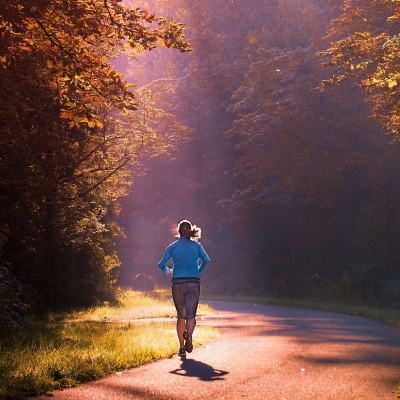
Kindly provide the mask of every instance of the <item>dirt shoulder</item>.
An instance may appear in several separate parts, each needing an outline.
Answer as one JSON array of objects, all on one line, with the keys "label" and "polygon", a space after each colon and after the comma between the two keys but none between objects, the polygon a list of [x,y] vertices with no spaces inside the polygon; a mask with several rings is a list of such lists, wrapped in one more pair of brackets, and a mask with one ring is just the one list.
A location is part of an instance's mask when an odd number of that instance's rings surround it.
[{"label": "dirt shoulder", "polygon": [[184,360],[174,357],[116,374],[105,379],[62,391],[53,393],[53,398],[73,400],[96,399],[118,400],[135,399],[209,399],[312,400],[349,399],[376,400],[397,399],[395,390],[400,377],[400,333],[394,328],[363,317],[355,317],[332,313],[287,307],[223,302],[210,302],[211,306],[217,310],[216,314],[199,320],[197,324],[219,327],[222,334],[204,346],[198,347]]}]

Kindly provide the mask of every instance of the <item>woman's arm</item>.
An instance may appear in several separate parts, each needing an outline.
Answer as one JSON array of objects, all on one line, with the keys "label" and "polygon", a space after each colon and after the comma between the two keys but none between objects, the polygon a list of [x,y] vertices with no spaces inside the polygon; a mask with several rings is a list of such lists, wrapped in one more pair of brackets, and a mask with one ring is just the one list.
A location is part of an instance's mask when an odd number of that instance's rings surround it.
[{"label": "woman's arm", "polygon": [[171,252],[170,245],[166,250],[163,256],[158,265],[158,266],[163,272],[165,274],[169,276],[171,276],[172,272],[172,269],[168,268],[167,265],[168,262],[171,258]]},{"label": "woman's arm", "polygon": [[199,244],[199,257],[200,263],[198,268],[200,273],[205,269],[210,262],[211,261],[210,258],[206,252],[201,244]]}]

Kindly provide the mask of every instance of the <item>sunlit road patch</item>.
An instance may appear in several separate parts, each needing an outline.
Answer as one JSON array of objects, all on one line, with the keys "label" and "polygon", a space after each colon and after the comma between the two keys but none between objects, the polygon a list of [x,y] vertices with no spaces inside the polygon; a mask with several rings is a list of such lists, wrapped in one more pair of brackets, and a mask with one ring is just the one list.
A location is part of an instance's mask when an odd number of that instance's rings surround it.
[{"label": "sunlit road patch", "polygon": [[384,400],[397,398],[394,392],[399,375],[400,345],[400,334],[396,329],[362,317],[354,317],[332,313],[286,307],[223,302],[210,302],[218,312],[199,321],[199,325],[220,326],[222,334],[204,346],[196,348],[184,361],[177,356],[114,375],[108,378],[53,394],[55,399],[240,399],[269,399],[273,400],[294,399],[309,400],[358,399]]}]

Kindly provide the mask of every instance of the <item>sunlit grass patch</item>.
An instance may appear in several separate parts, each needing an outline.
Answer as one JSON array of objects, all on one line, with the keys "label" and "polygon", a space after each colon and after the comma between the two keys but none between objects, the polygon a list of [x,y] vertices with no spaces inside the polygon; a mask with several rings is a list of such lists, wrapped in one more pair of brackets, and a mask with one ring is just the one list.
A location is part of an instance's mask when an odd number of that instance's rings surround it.
[{"label": "sunlit grass patch", "polygon": [[[164,321],[149,322],[148,317],[168,317],[175,314],[174,308],[164,300],[147,298],[143,294],[128,292],[125,298],[121,299],[120,306],[116,307],[109,306],[63,314],[51,314],[31,321],[27,330],[0,340],[0,399],[14,399],[41,394],[53,390],[77,385],[82,382],[101,378],[111,373],[140,365],[175,354],[178,349],[175,327],[175,318]],[[194,338],[194,345],[201,345],[216,335],[217,330],[199,325]],[[128,319],[135,319],[135,321],[125,321]]]},{"label": "sunlit grass patch", "polygon": [[[153,319],[161,319],[172,318],[175,322],[176,312],[173,302],[170,289],[158,289],[151,292],[141,292],[128,290],[123,292],[117,305],[106,304],[101,306],[60,314],[52,314],[46,315],[47,319],[56,321],[60,319],[71,322],[86,321],[92,321],[108,323],[123,322],[137,322],[140,320],[145,320],[145,322],[153,322]],[[204,316],[213,314],[214,310],[206,303],[200,303],[197,311],[198,316]]]},{"label": "sunlit grass patch", "polygon": [[68,318],[72,320],[114,321],[126,321],[147,318],[172,317],[176,314],[172,299],[170,299],[166,296],[163,298],[158,298],[143,294],[142,292],[131,291],[127,291],[120,297],[118,305],[107,304],[87,310],[77,311],[70,313]]},{"label": "sunlit grass patch", "polygon": [[[127,322],[139,319],[152,318],[167,318],[176,316],[176,311],[173,303],[170,289],[158,289],[147,294],[142,292],[127,290],[121,295],[118,306],[108,305],[104,305],[87,310],[71,312],[67,317],[71,320],[87,320],[108,322],[125,321]],[[212,312],[211,308],[204,304],[200,304],[198,313],[201,315],[206,315]]]}]

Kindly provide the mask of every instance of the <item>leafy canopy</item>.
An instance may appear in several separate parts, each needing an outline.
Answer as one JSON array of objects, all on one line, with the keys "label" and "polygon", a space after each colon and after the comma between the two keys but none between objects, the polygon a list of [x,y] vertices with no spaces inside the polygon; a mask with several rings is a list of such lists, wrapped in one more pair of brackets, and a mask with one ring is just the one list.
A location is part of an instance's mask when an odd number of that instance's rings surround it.
[{"label": "leafy canopy", "polygon": [[137,108],[135,95],[131,89],[131,85],[124,80],[122,75],[111,67],[109,59],[130,50],[136,52],[143,50],[152,50],[158,44],[185,52],[191,50],[188,43],[184,41],[183,25],[149,13],[138,8],[128,9],[118,0],[107,1],[101,0],[68,0],[38,1],[19,0],[0,4],[0,35],[2,39],[0,46],[0,66],[5,69],[17,64],[21,58],[30,57],[37,59],[46,71],[49,86],[56,91],[62,107],[61,116],[70,121],[70,127],[86,124],[90,127],[102,126],[98,114],[101,108],[116,107],[124,111]]},{"label": "leafy canopy", "polygon": [[324,60],[324,66],[329,67],[333,70],[331,77],[323,82],[323,86],[330,85],[336,85],[347,79],[355,79],[358,85],[365,88],[368,94],[373,117],[379,121],[387,132],[394,134],[398,141],[400,126],[400,104],[398,100],[400,95],[400,39],[398,35],[398,21],[400,17],[400,8],[399,1],[389,0],[345,0],[340,2],[332,0],[332,3],[340,4],[340,16],[331,23],[330,36],[335,39],[330,48],[319,54]]}]

